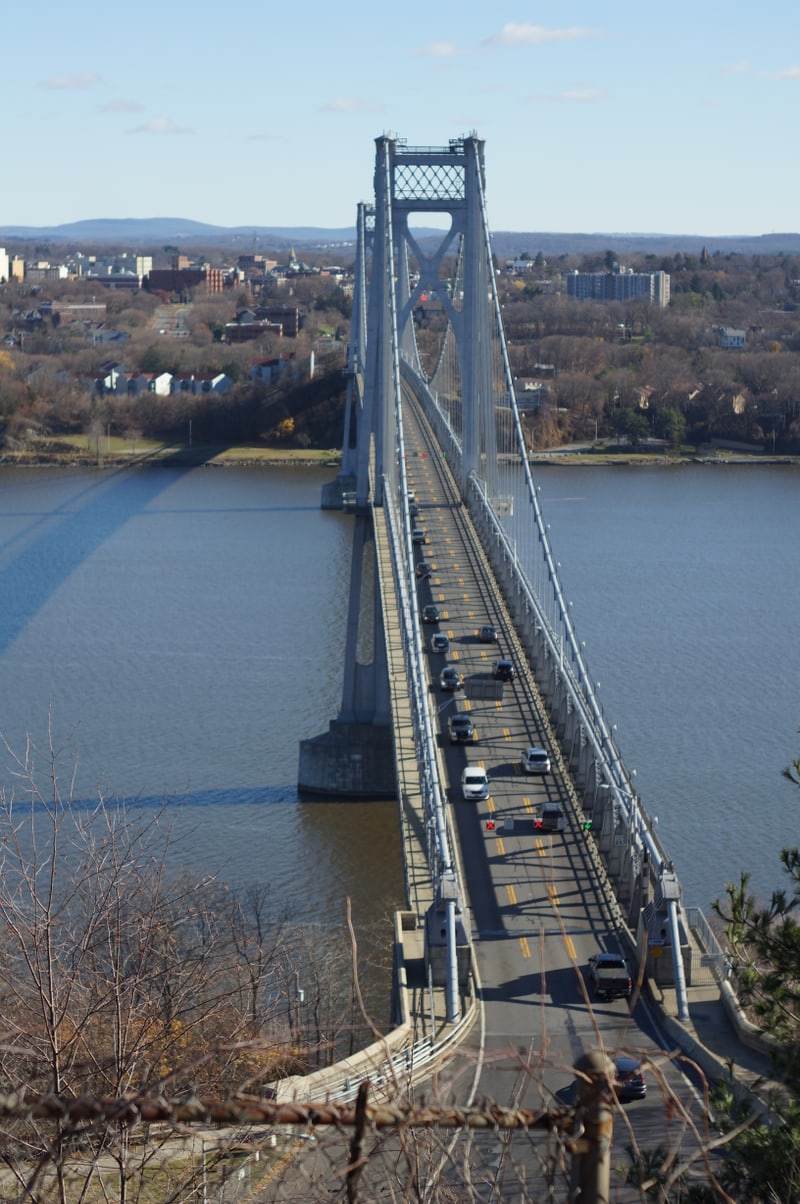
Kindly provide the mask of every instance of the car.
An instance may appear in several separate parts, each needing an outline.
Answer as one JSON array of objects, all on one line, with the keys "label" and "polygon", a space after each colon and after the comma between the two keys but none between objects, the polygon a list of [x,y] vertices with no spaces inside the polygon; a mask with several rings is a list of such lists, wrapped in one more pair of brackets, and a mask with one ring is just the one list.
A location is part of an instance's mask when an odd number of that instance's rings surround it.
[{"label": "car", "polygon": [[464,683],[461,675],[453,666],[449,665],[442,669],[439,680],[441,689],[445,691],[459,691]]},{"label": "car", "polygon": [[419,507],[416,502],[412,502],[409,506],[409,513],[410,517],[414,518],[419,515]]},{"label": "car", "polygon": [[625,998],[630,997],[633,987],[632,979],[625,957],[619,953],[607,951],[598,953],[590,957],[588,965],[588,976],[595,995],[599,998],[611,999],[620,997]]},{"label": "car", "polygon": [[478,766],[468,766],[462,771],[461,784],[462,796],[465,801],[487,799],[490,792],[488,778],[485,770]]},{"label": "car", "polygon": [[416,565],[415,574],[418,579],[423,580],[431,576],[433,571],[432,566],[428,563],[423,561]]},{"label": "car", "polygon": [[566,827],[566,819],[563,811],[559,804],[555,803],[545,803],[542,808],[540,813],[534,818],[534,828],[545,831],[556,832],[564,831]]},{"label": "car", "polygon": [[613,1085],[614,1092],[618,1100],[625,1101],[645,1098],[647,1093],[646,1077],[639,1061],[634,1058],[622,1056],[615,1059],[615,1075]]},{"label": "car", "polygon": [[529,747],[523,755],[522,762],[522,766],[525,772],[530,773],[549,773],[551,768],[549,755],[545,749],[537,747]]},{"label": "car", "polygon": [[431,651],[435,653],[445,653],[449,651],[450,647],[450,641],[446,634],[436,632],[431,639]]},{"label": "car", "polygon": [[426,540],[425,530],[420,527],[413,527],[411,534],[412,543],[419,545],[424,544]]},{"label": "car", "polygon": [[498,641],[498,634],[496,629],[492,624],[487,624],[480,627],[478,633],[478,641],[482,643],[494,643]]},{"label": "car", "polygon": [[448,721],[448,731],[450,743],[454,744],[463,743],[477,743],[477,736],[471,719],[468,714],[461,712],[451,716]]},{"label": "car", "polygon": [[511,661],[507,659],[502,658],[497,660],[493,669],[492,675],[494,679],[506,682],[512,681],[515,675],[514,667]]},{"label": "car", "polygon": [[432,604],[428,604],[423,608],[422,615],[422,623],[436,623],[440,621],[441,615],[438,607]]}]

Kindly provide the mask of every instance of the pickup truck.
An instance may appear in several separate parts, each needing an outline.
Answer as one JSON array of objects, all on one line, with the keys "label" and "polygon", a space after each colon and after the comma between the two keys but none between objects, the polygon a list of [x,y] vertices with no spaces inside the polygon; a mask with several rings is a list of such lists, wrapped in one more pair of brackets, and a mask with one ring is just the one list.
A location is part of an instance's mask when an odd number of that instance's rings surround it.
[{"label": "pickup truck", "polygon": [[589,980],[596,997],[608,999],[621,997],[628,998],[632,992],[632,979],[625,959],[620,953],[604,952],[593,955],[589,960]]}]

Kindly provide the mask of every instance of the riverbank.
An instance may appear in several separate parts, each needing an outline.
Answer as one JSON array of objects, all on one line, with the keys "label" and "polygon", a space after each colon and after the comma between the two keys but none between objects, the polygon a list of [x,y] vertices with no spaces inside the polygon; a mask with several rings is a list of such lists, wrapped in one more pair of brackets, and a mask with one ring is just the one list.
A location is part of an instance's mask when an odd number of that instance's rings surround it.
[{"label": "riverbank", "polygon": [[[254,466],[339,468],[342,451],[334,448],[320,449],[210,443],[190,445],[138,439],[92,438],[82,435],[49,440],[43,439],[25,450],[5,452],[0,455],[0,465],[34,467],[38,466],[115,468],[137,464],[159,464],[218,467]],[[676,454],[586,445],[542,450],[530,453],[530,463],[537,466],[636,467],[673,467],[690,464],[713,465],[800,465],[800,456],[773,455],[759,451],[711,449]]]},{"label": "riverbank", "polygon": [[629,450],[614,452],[606,451],[600,452],[552,449],[554,450],[532,453],[528,462],[537,466],[586,467],[616,466],[620,467],[669,468],[687,465],[739,466],[744,465],[800,465],[800,456],[774,455],[758,452],[750,453],[717,451],[687,454],[669,455],[649,453],[635,453]]},{"label": "riverbank", "polygon": [[153,440],[129,440],[102,437],[96,440],[82,435],[51,440],[39,440],[34,446],[18,451],[7,451],[0,454],[0,465],[12,467],[91,467],[114,468],[143,464],[224,467],[254,465],[282,467],[339,467],[342,453],[337,449],[270,447],[258,445],[236,446],[224,443],[185,444],[165,443]]}]

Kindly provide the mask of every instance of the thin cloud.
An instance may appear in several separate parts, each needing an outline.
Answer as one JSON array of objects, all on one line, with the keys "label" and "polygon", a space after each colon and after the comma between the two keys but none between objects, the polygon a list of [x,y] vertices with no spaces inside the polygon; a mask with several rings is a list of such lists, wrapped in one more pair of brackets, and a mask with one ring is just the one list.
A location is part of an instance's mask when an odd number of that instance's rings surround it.
[{"label": "thin cloud", "polygon": [[416,50],[414,54],[419,57],[445,58],[454,57],[460,53],[456,43],[443,41],[427,43]]},{"label": "thin cloud", "polygon": [[76,75],[55,75],[50,77],[42,83],[42,87],[52,90],[77,90],[89,88],[101,82],[103,78],[97,73],[85,73]]},{"label": "thin cloud", "polygon": [[140,112],[144,110],[145,106],[137,102],[123,99],[118,99],[103,104],[99,106],[99,112],[119,112],[123,113],[130,112]]},{"label": "thin cloud", "polygon": [[559,93],[546,93],[536,94],[528,98],[529,100],[562,103],[595,103],[604,101],[608,98],[608,94],[601,90],[587,88],[566,90]]},{"label": "thin cloud", "polygon": [[358,98],[339,97],[320,106],[321,111],[347,113],[370,113],[383,111],[384,106]]},{"label": "thin cloud", "polygon": [[573,41],[602,36],[598,31],[585,27],[550,28],[526,23],[521,24],[507,23],[501,31],[484,40],[483,45],[500,46],[529,45],[538,45],[556,42]]},{"label": "thin cloud", "polygon": [[764,78],[780,81],[787,80],[796,80],[800,79],[800,65],[794,65],[777,71],[764,73]]},{"label": "thin cloud", "polygon": [[177,125],[168,118],[158,117],[149,120],[127,131],[131,134],[162,135],[181,135],[191,134],[195,133],[191,128]]}]

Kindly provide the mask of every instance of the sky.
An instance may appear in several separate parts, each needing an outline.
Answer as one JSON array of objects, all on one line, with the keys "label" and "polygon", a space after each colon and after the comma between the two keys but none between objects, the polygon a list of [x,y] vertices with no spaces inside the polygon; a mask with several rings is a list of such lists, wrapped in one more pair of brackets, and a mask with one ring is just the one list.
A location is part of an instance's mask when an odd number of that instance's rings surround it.
[{"label": "sky", "polygon": [[40,0],[33,8],[9,3],[2,20],[0,225],[55,225],[83,219],[176,216],[223,226],[352,227],[358,201],[372,201],[375,138],[391,133],[413,146],[445,146],[450,139],[475,132],[484,141],[489,225],[493,231],[737,235],[800,231],[800,157],[796,148],[800,103],[800,7],[795,0],[763,0],[758,4],[678,0],[659,5],[623,0],[559,0],[545,3],[405,0],[403,5],[239,0],[229,7],[177,0],[137,0],[136,5],[109,6],[106,0]]}]

